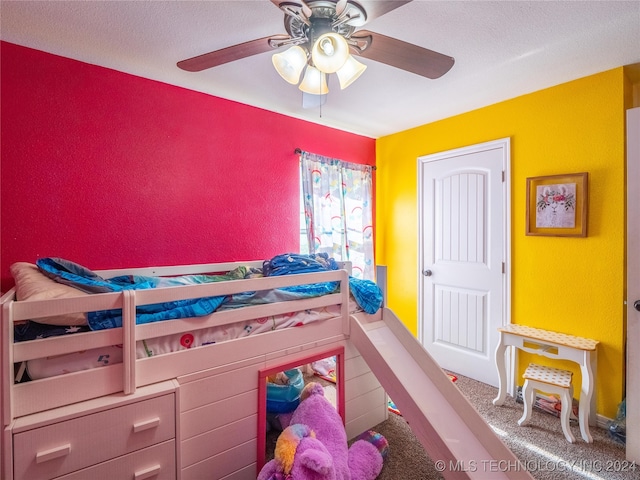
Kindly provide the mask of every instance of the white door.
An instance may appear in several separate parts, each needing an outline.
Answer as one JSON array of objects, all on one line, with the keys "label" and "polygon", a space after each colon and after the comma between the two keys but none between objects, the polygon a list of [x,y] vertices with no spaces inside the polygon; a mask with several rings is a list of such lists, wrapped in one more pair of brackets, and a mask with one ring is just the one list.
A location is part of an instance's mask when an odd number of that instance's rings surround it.
[{"label": "white door", "polygon": [[497,328],[507,322],[509,291],[508,273],[509,239],[509,173],[510,143],[508,138],[419,158],[420,273],[419,336],[424,346],[443,368],[494,386],[498,383],[494,354],[498,339]]},{"label": "white door", "polygon": [[626,448],[626,456],[629,461],[640,463],[640,410],[640,238],[640,179],[640,108],[635,108],[627,111],[627,300],[627,347],[626,420],[627,429]]}]

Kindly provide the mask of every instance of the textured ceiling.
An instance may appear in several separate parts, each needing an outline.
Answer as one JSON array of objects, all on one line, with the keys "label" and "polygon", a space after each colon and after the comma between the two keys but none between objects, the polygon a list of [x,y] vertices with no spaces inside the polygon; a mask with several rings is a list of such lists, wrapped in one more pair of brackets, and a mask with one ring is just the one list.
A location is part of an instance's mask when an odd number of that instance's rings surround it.
[{"label": "textured ceiling", "polygon": [[268,0],[230,1],[3,1],[1,5],[0,38],[6,41],[244,103],[298,118],[375,138],[434,121],[612,68],[640,62],[640,1],[432,1],[416,0],[367,23],[364,28],[452,56],[457,60],[454,67],[440,79],[431,80],[367,59],[359,59],[369,67],[351,87],[341,91],[334,76],[330,77],[328,101],[322,108],[302,109],[302,92],[281,79],[272,67],[270,53],[261,54],[197,73],[185,72],[176,67],[177,61],[257,38],[284,33],[282,12]]}]

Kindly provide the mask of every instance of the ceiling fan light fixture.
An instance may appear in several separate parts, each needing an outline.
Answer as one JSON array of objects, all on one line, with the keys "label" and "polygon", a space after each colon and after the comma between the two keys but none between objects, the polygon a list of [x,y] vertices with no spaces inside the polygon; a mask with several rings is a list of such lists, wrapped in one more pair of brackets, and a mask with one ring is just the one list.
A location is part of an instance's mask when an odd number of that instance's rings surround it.
[{"label": "ceiling fan light fixture", "polygon": [[366,70],[367,66],[364,64],[358,61],[350,54],[345,64],[336,72],[337,77],[338,77],[341,89],[345,89],[350,85]]},{"label": "ceiling fan light fixture", "polygon": [[329,32],[322,35],[318,38],[312,48],[311,54],[314,66],[322,72],[327,73],[333,73],[339,70],[345,63],[350,55],[348,43],[345,38],[341,35],[333,32]]},{"label": "ceiling fan light fixture", "polygon": [[277,53],[272,56],[272,61],[275,68],[282,78],[291,84],[298,84],[302,72],[307,62],[307,56],[305,50],[299,46],[293,46],[283,52]]},{"label": "ceiling fan light fixture", "polygon": [[325,73],[312,66],[308,66],[303,79],[299,86],[300,90],[306,93],[317,95],[323,95],[329,92]]},{"label": "ceiling fan light fixture", "polygon": [[180,69],[191,72],[198,72],[237,60],[287,47],[285,52],[272,55],[272,62],[279,75],[290,84],[299,84],[303,69],[307,66],[307,72],[299,87],[305,96],[326,96],[328,91],[326,74],[337,73],[341,89],[345,89],[361,75],[367,67],[354,59],[349,52],[430,79],[439,78],[450,70],[456,62],[454,58],[398,39],[358,28],[378,17],[390,12],[412,0],[275,0],[270,1],[284,13],[285,33],[268,36],[230,46],[180,61],[176,64]]}]

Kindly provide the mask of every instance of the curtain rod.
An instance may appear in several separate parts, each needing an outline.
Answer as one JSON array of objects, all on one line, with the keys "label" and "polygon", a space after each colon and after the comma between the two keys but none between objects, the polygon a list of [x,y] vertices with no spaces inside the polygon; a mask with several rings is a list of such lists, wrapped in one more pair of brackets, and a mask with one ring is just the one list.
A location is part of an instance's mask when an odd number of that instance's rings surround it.
[{"label": "curtain rod", "polygon": [[[296,148],[294,151],[295,154],[302,154],[303,152],[300,148]],[[377,170],[377,167],[374,165],[370,167],[374,170]],[[371,165],[366,165],[369,166]]]}]

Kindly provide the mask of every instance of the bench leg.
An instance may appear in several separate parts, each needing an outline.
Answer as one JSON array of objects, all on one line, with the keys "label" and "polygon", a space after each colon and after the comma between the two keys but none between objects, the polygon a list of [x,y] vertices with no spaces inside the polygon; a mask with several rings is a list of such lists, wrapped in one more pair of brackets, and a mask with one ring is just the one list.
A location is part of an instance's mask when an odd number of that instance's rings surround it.
[{"label": "bench leg", "polygon": [[534,399],[535,394],[535,390],[528,380],[525,381],[522,391],[524,407],[523,415],[518,421],[518,425],[521,426],[525,425],[531,418]]},{"label": "bench leg", "polygon": [[[581,397],[579,405],[579,409],[578,418],[580,429],[581,435],[583,439],[586,443],[592,443],[593,439],[590,433],[589,424],[590,420],[589,415],[589,408],[585,408],[585,404],[587,407],[590,405],[590,401],[586,401]],[[580,394],[583,395],[584,393]]]},{"label": "bench leg", "polygon": [[561,423],[562,429],[566,439],[570,443],[575,443],[575,438],[570,429],[570,416],[573,408],[572,403],[572,397],[570,393],[570,389],[562,389],[560,393],[561,397]]}]

